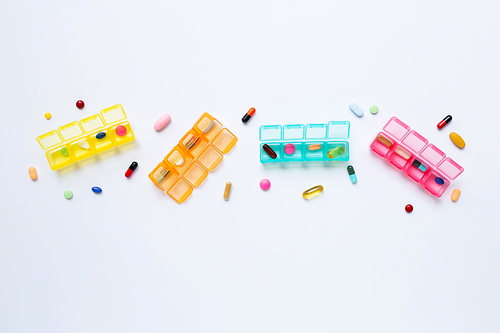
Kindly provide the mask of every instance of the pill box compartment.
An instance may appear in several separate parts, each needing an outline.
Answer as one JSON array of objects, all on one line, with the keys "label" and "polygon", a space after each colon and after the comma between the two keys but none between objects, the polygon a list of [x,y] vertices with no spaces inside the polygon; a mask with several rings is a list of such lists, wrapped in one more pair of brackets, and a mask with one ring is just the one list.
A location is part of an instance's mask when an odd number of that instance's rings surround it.
[{"label": "pill box compartment", "polygon": [[[194,158],[189,152],[185,151],[184,151],[180,148],[182,147],[176,146],[167,154],[164,160],[167,163],[176,169],[176,170],[179,174],[183,172],[191,163],[194,159]],[[182,164],[179,162],[183,161]],[[179,164],[181,165],[176,165]]]},{"label": "pill box compartment", "polygon": [[[332,141],[328,142],[325,142],[324,145],[326,145],[326,153],[324,157],[325,162],[326,161],[340,161],[344,162],[349,160],[349,153],[348,142]],[[344,152],[340,155],[334,158],[332,158],[328,157],[328,152],[333,149],[337,148],[341,146],[344,150]]]},{"label": "pill box compartment", "polygon": [[[67,145],[68,150],[74,161],[79,161],[92,156],[96,153],[95,152],[89,142],[89,138],[87,137],[83,137],[71,142]],[[82,148],[79,143],[80,142],[84,142],[89,144],[89,149]]]},{"label": "pill box compartment", "polygon": [[262,147],[265,144],[261,144],[260,149],[260,159],[262,163],[266,163],[280,161],[282,160],[282,148],[283,144],[281,143],[272,143],[270,142],[266,144],[275,152],[277,156],[276,159],[271,158],[265,151]]},{"label": "pill box compartment", "polygon": [[[196,130],[202,135],[209,141],[211,140],[219,133],[223,126],[220,122],[209,114],[208,113],[204,113],[198,120],[194,125],[194,129]],[[213,124],[210,128],[210,123],[211,125],[213,121]],[[208,130],[206,129],[209,128]]]},{"label": "pill box compartment", "polygon": [[[430,172],[427,172],[427,176],[423,178],[421,182],[424,188],[425,188],[434,195],[438,197],[441,197],[442,195],[448,187],[450,183],[444,176],[439,174],[434,171]],[[438,184],[435,180],[436,176],[444,180],[444,184]]]},{"label": "pill box compartment", "polygon": [[[285,142],[283,146],[283,160],[288,161],[297,161],[299,162],[304,160],[304,148],[305,144],[301,142]],[[285,148],[286,144],[292,144],[295,146],[295,150],[293,154],[289,154],[285,153],[284,146]]]},{"label": "pill box compartment", "polygon": [[61,153],[61,149],[66,146],[64,145],[63,145],[48,151],[46,154],[50,166],[52,170],[57,170],[73,163],[74,162],[70,155],[69,154],[65,156]]},{"label": "pill box compartment", "polygon": [[156,186],[163,191],[166,191],[180,175],[170,166],[163,162],[161,162],[149,175],[149,177]]},{"label": "pill box compartment", "polygon": [[230,132],[227,128],[223,128],[216,136],[211,143],[215,148],[223,154],[225,154],[229,152],[235,145],[237,141],[237,139],[235,135]]},{"label": "pill box compartment", "polygon": [[[390,151],[387,155],[387,160],[398,169],[403,169],[408,163],[414,159],[414,156],[406,149],[403,146],[399,145],[393,145]],[[399,148],[402,149],[409,155],[408,159],[403,158],[400,154],[398,154],[396,150]]]},{"label": "pill box compartment", "polygon": [[[130,123],[128,121],[126,122],[122,122],[115,125],[111,127],[110,131],[111,138],[116,146],[124,144],[133,141],[135,138],[133,133],[131,129]],[[119,126],[124,126],[127,130],[126,134],[122,136],[118,136],[116,133],[116,128]]]},{"label": "pill box compartment", "polygon": [[[107,129],[104,129],[90,134],[89,139],[89,143],[96,153],[100,153],[110,149],[114,147],[114,144],[111,138]],[[97,139],[96,135],[100,133],[102,133],[101,132],[106,134],[104,138],[100,139]]]},{"label": "pill box compartment", "polygon": [[199,187],[197,186],[201,185],[208,175],[208,171],[197,162],[193,161],[186,169],[181,175],[186,181],[194,187]]},{"label": "pill box compartment", "polygon": [[412,164],[415,159],[416,158],[412,157],[408,161],[403,170],[407,175],[415,181],[418,182],[424,177],[426,173],[430,172],[430,171],[429,167],[428,169],[425,173],[423,172],[414,165]]},{"label": "pill box compartment", "polygon": [[200,154],[197,159],[198,162],[205,168],[209,171],[213,171],[223,159],[223,157],[213,146],[209,145],[207,145],[203,151]]},{"label": "pill box compartment", "polygon": [[[327,156],[326,146],[325,142],[321,141],[315,141],[317,142],[311,141],[313,142],[309,142],[305,143],[304,148],[305,161],[311,162],[314,161],[324,161],[325,157],[326,156]],[[309,147],[315,145],[320,145],[321,147],[320,149],[316,150],[309,150]]]},{"label": "pill box compartment", "polygon": [[179,204],[185,201],[191,194],[193,190],[193,186],[192,188],[183,178],[179,177],[174,182],[169,188],[166,193]]},{"label": "pill box compartment", "polygon": [[[386,134],[385,136],[384,133],[380,132],[375,137],[370,146],[370,148],[372,151],[385,158],[391,149],[394,145],[394,140],[389,138]],[[391,142],[391,146],[389,147],[388,147],[378,140],[379,136],[380,136],[386,139]]]},{"label": "pill box compartment", "polygon": [[[203,150],[208,145],[208,141],[202,136],[194,130],[189,130],[186,134],[179,142],[179,147],[180,145],[183,150],[188,150],[190,154],[194,157],[198,157]],[[190,145],[190,141],[191,143],[193,139],[193,137],[197,139],[196,140],[194,144]],[[189,148],[187,147],[190,146]]]}]

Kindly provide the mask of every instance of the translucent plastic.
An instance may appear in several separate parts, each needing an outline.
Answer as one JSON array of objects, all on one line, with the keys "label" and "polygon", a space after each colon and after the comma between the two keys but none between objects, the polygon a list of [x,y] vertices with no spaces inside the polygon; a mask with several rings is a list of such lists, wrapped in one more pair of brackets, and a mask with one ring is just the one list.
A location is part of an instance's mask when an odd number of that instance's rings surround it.
[{"label": "translucent plastic", "polygon": [[[465,170],[435,146],[426,139],[397,118],[393,116],[384,127],[384,131],[377,134],[370,145],[370,149],[377,154],[385,159],[395,167],[403,172],[410,178],[424,187],[427,191],[440,198],[454,179],[455,179]],[[436,177],[442,178],[445,184],[440,184],[435,181]]]}]

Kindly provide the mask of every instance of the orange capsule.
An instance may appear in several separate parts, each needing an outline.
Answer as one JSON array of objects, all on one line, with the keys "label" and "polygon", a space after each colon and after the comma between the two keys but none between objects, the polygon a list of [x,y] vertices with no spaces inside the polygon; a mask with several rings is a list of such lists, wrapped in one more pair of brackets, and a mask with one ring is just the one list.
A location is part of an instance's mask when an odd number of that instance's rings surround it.
[{"label": "orange capsule", "polygon": [[252,107],[253,108],[250,108],[248,112],[243,116],[242,121],[243,123],[247,123],[254,114],[256,111],[256,109]]}]

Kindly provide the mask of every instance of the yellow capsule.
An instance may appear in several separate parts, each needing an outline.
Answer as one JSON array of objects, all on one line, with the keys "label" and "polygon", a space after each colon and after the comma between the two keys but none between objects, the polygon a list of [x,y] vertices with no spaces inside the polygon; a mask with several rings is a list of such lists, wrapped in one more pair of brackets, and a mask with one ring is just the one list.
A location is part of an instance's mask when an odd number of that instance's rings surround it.
[{"label": "yellow capsule", "polygon": [[310,199],[314,197],[315,197],[321,193],[322,193],[323,189],[324,189],[322,185],[317,185],[303,192],[303,194],[302,194],[305,199]]},{"label": "yellow capsule", "polygon": [[47,112],[46,114],[45,112],[45,117],[46,119],[50,119],[51,117],[51,113]]},{"label": "yellow capsule", "polygon": [[455,202],[459,199],[461,192],[459,189],[454,189],[451,196],[451,200],[454,202]]},{"label": "yellow capsule", "polygon": [[465,142],[461,136],[454,132],[451,132],[449,135],[450,138],[455,145],[460,148],[464,148],[466,144],[465,143]]},{"label": "yellow capsule", "polygon": [[328,151],[327,156],[332,159],[336,158],[344,154],[345,150],[346,149],[342,146],[341,146],[334,148]]},{"label": "yellow capsule", "polygon": [[232,185],[231,182],[227,182],[225,187],[224,196],[223,196],[226,201],[227,199],[228,201],[229,197],[231,190]]},{"label": "yellow capsule", "polygon": [[381,134],[379,134],[376,139],[380,142],[387,147],[391,147],[392,146],[392,142],[386,138]]},{"label": "yellow capsule", "polygon": [[314,145],[309,145],[308,147],[309,151],[313,151],[321,149],[321,144],[312,144]]}]

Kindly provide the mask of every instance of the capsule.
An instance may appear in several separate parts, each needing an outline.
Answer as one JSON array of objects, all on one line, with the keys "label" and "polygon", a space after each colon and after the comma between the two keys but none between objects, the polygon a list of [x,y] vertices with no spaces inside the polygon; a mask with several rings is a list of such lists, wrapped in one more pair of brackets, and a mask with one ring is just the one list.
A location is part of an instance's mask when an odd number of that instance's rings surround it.
[{"label": "capsule", "polygon": [[309,145],[308,147],[309,151],[315,151],[321,149],[321,144],[312,144],[314,145]]},{"label": "capsule", "polygon": [[347,168],[348,173],[350,177],[351,181],[353,184],[357,183],[357,178],[355,172],[355,171],[352,165],[348,165]]},{"label": "capsule", "polygon": [[37,179],[37,172],[35,168],[34,167],[30,167],[28,170],[30,178],[30,179],[35,180]]},{"label": "capsule", "polygon": [[248,112],[243,116],[242,121],[243,123],[247,123],[254,114],[256,111],[256,109],[252,107],[253,108],[250,108]]},{"label": "capsule", "polygon": [[277,154],[276,153],[269,145],[265,144],[262,147],[265,152],[273,159],[275,159],[277,158]]},{"label": "capsule", "polygon": [[411,155],[411,154],[401,147],[397,147],[395,151],[395,153],[401,157],[406,160],[410,159]]},{"label": "capsule", "polygon": [[443,120],[438,123],[437,128],[440,129],[442,128],[448,123],[452,120],[452,116],[451,115],[447,115]]},{"label": "capsule", "polygon": [[227,182],[225,187],[224,196],[223,196],[226,201],[227,199],[228,201],[229,197],[231,190],[232,184],[231,182]]},{"label": "capsule", "polygon": [[381,143],[387,147],[391,147],[392,146],[392,142],[386,138],[381,134],[379,134],[376,139]]},{"label": "capsule", "polygon": [[419,161],[415,159],[412,163],[412,165],[413,165],[423,172],[426,172],[427,171],[427,167]]},{"label": "capsule", "polygon": [[135,162],[132,162],[125,174],[125,177],[129,178],[136,169],[138,165],[138,163],[134,161]]},{"label": "capsule", "polygon": [[332,159],[336,158],[344,154],[345,150],[346,149],[342,146],[341,146],[334,148],[328,151],[327,156]]},{"label": "capsule", "polygon": [[317,185],[303,192],[303,194],[302,194],[304,198],[309,200],[310,199],[315,197],[322,193],[323,189],[324,189],[322,185]]},{"label": "capsule", "polygon": [[191,149],[194,145],[198,139],[195,135],[191,134],[192,135],[184,140],[184,144],[187,149]]}]

